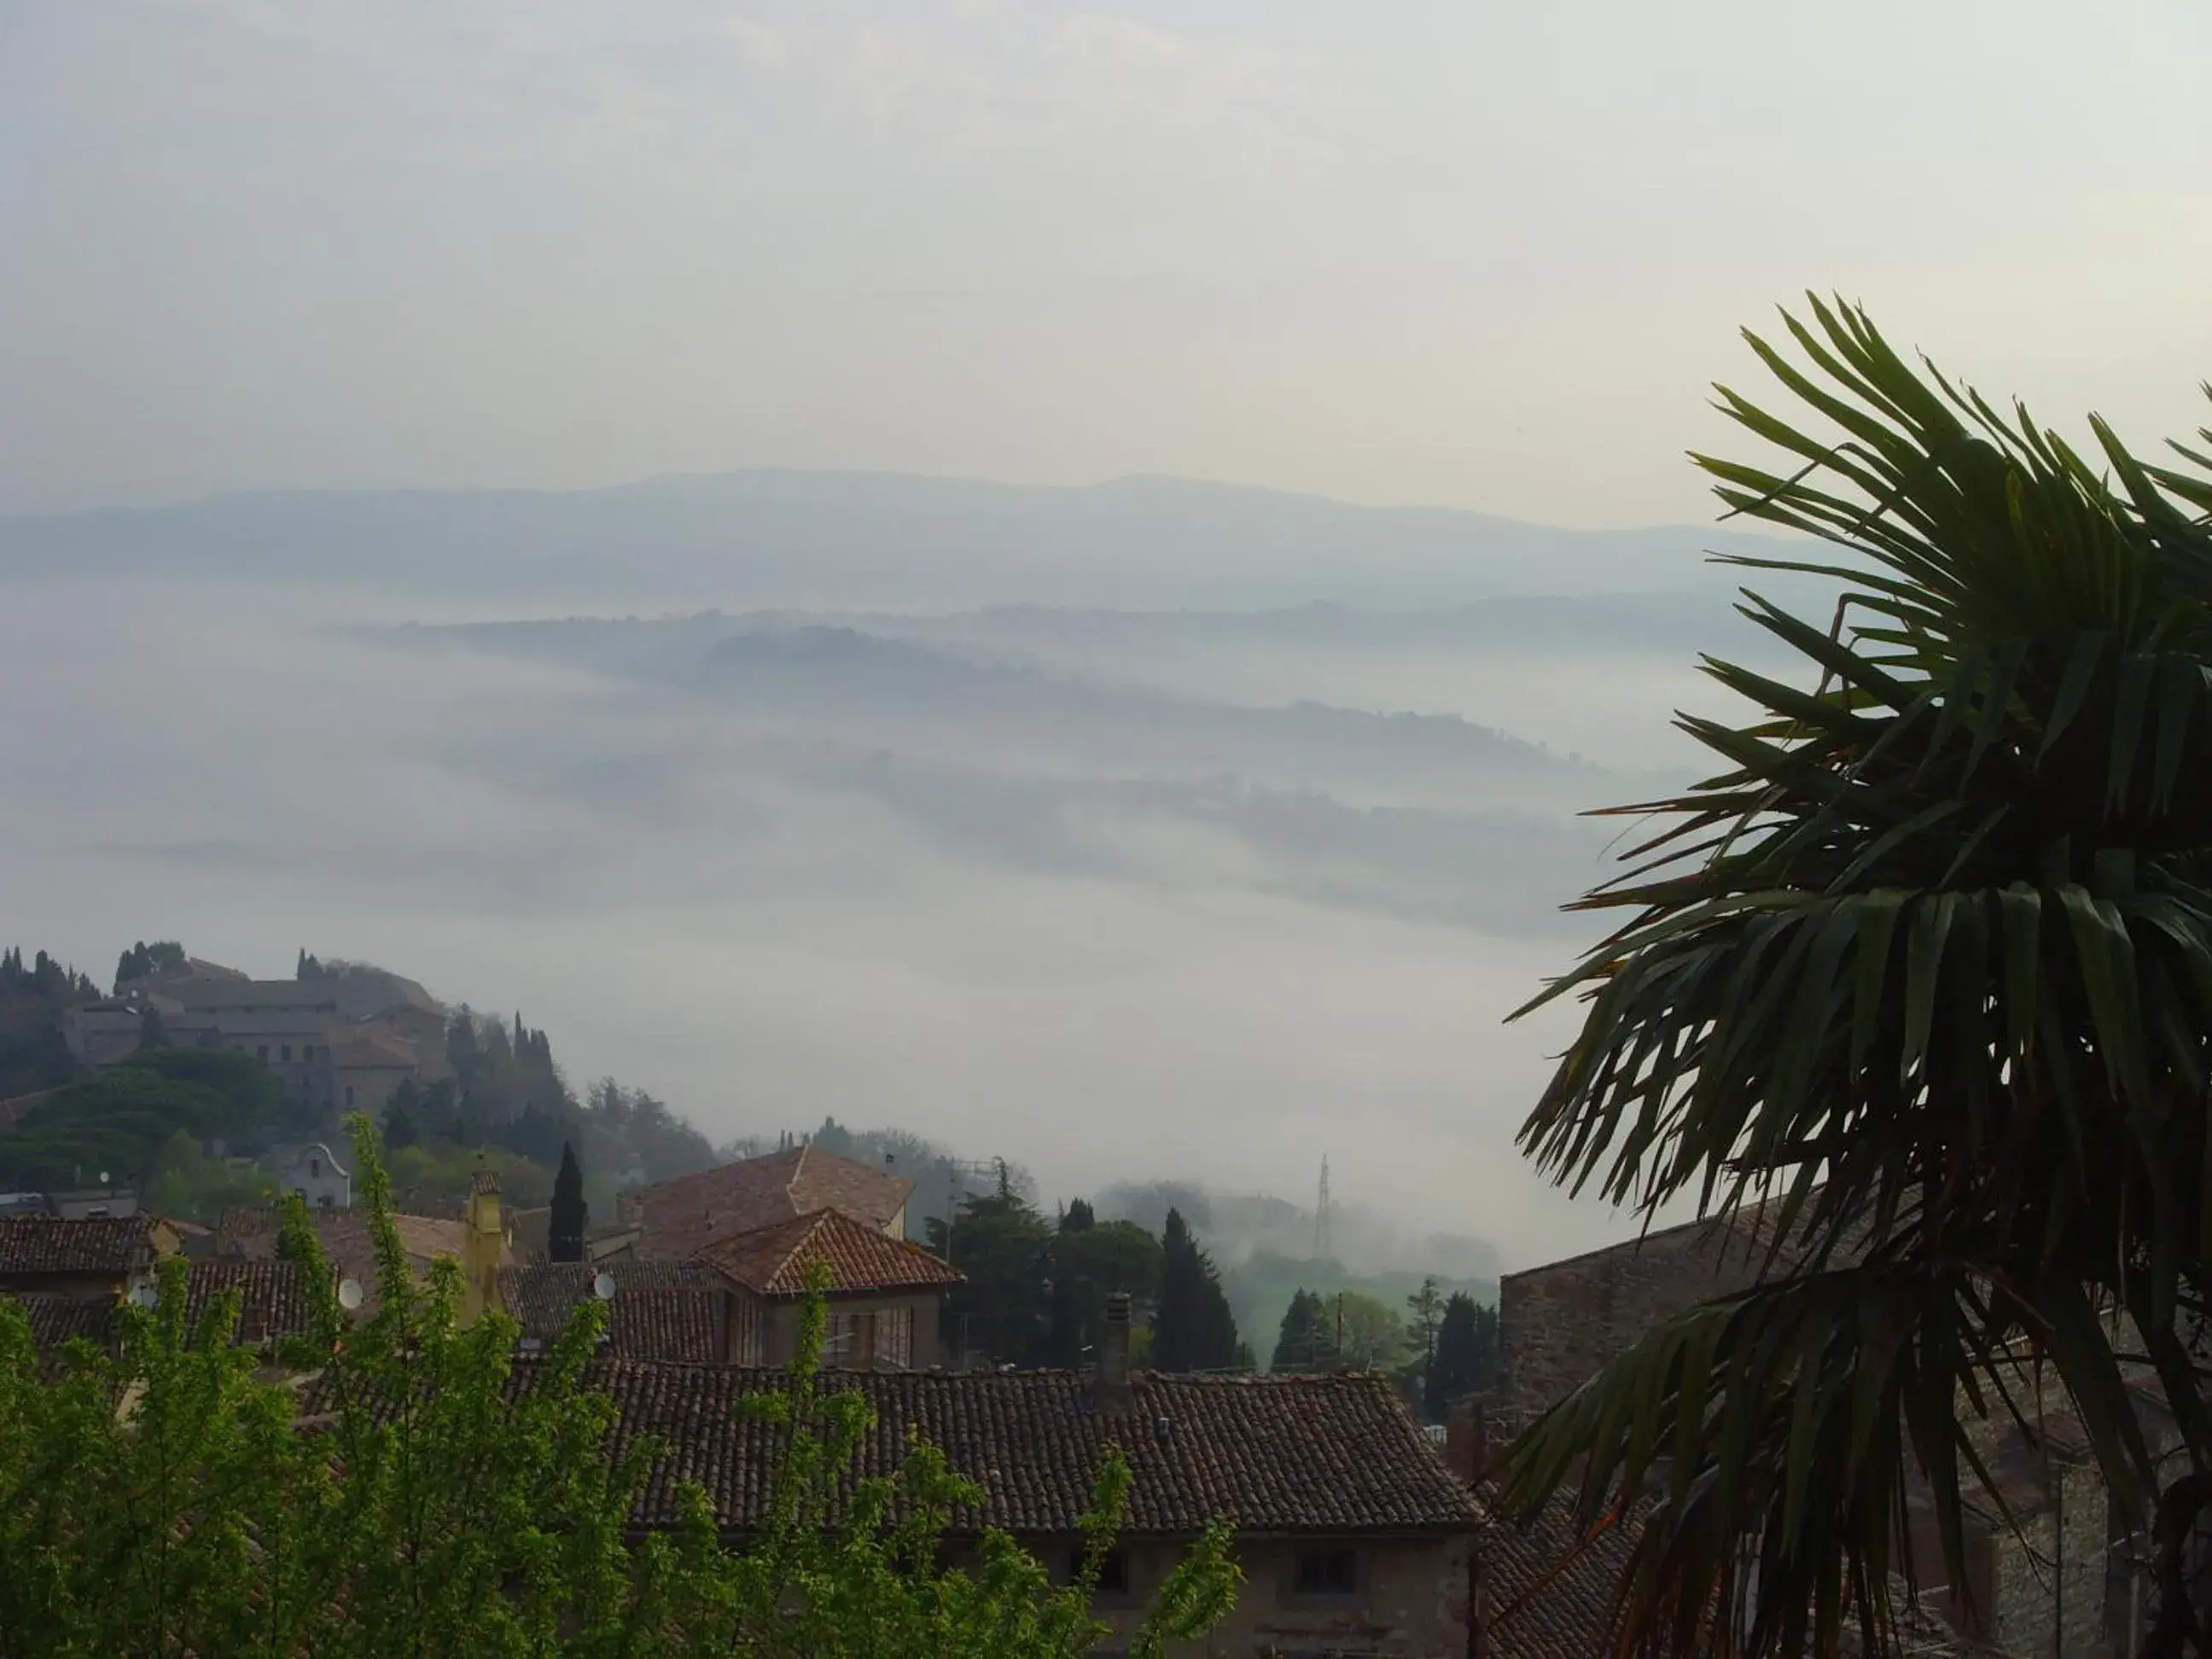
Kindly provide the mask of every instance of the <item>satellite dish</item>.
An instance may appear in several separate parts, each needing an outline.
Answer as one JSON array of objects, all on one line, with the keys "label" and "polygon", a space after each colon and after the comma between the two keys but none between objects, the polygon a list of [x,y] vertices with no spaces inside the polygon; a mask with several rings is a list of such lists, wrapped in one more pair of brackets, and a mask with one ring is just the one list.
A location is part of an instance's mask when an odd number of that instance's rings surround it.
[{"label": "satellite dish", "polygon": [[363,1293],[362,1285],[356,1279],[348,1278],[342,1279],[337,1288],[337,1300],[342,1308],[349,1311],[358,1310],[362,1304]]},{"label": "satellite dish", "polygon": [[101,1188],[106,1188],[110,1183],[110,1176],[108,1171],[104,1170],[99,1172],[99,1182]]},{"label": "satellite dish", "polygon": [[592,1287],[594,1297],[604,1302],[610,1301],[614,1297],[617,1286],[614,1277],[610,1272],[601,1271],[594,1279]]},{"label": "satellite dish", "polygon": [[154,1284],[142,1283],[132,1289],[130,1294],[131,1300],[139,1308],[150,1310],[157,1304],[159,1295],[158,1289]]}]

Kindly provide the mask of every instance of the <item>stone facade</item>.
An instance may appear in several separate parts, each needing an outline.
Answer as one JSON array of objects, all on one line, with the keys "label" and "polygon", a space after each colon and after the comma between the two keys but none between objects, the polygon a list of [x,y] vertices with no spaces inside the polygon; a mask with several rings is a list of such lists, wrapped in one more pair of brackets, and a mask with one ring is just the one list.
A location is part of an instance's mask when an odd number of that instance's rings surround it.
[{"label": "stone facade", "polygon": [[[1212,1659],[1462,1659],[1469,1651],[1469,1616],[1475,1540],[1464,1534],[1360,1539],[1239,1537],[1236,1557],[1246,1579],[1230,1616],[1194,1650]],[[1101,1596],[1097,1613],[1112,1630],[1098,1650],[1103,1656],[1125,1652],[1145,1604],[1182,1555],[1182,1543],[1138,1538],[1126,1546],[1127,1590]],[[1328,1577],[1347,1556],[1351,1571],[1349,1591],[1302,1592],[1299,1583]],[[1030,1540],[1039,1559],[1054,1565],[1079,1547],[1073,1540]]]},{"label": "stone facade", "polygon": [[1648,1234],[1640,1239],[1502,1277],[1498,1304],[1503,1372],[1501,1407],[1509,1413],[1531,1414],[1556,1402],[1663,1320],[1700,1302],[1741,1290],[1756,1282],[1766,1249],[1753,1225],[1698,1222]]}]

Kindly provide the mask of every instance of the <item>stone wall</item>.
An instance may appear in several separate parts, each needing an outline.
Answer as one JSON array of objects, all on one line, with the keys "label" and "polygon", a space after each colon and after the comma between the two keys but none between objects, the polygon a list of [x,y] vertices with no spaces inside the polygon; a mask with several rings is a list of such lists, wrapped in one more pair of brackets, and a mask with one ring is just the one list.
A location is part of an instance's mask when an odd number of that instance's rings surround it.
[{"label": "stone wall", "polygon": [[[1306,1598],[1295,1594],[1292,1574],[1298,1545],[1287,1540],[1240,1539],[1237,1558],[1246,1579],[1233,1612],[1206,1639],[1176,1649],[1219,1659],[1461,1659],[1467,1654],[1474,1539],[1462,1535],[1431,1539],[1368,1540],[1356,1543],[1358,1589],[1351,1597]],[[1181,1547],[1145,1540],[1129,1546],[1130,1593],[1097,1609],[1114,1629],[1097,1650],[1102,1656],[1124,1651],[1143,1607],[1181,1555]],[[1352,1542],[1323,1538],[1312,1540],[1320,1547]]]},{"label": "stone wall", "polygon": [[1748,1287],[1765,1261],[1765,1248],[1747,1225],[1701,1221],[1647,1235],[1641,1239],[1503,1277],[1500,1284],[1499,1312],[1503,1371],[1502,1407],[1524,1415],[1556,1402],[1664,1319],[1702,1301]]}]

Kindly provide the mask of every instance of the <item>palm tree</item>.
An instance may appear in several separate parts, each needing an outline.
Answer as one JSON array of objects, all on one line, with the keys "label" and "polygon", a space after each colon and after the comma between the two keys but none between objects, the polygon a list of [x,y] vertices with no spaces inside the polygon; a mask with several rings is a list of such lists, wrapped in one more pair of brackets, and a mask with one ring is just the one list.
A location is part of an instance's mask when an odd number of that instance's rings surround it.
[{"label": "palm tree", "polygon": [[[1810,322],[1783,319],[1808,367],[1748,334],[1753,352],[1832,434],[1810,435],[1722,387],[1723,411],[1791,459],[1775,470],[1697,456],[1729,507],[1842,549],[1759,563],[1840,583],[1832,623],[1814,626],[1747,592],[1741,611],[1805,661],[1802,685],[1707,658],[1705,672],[1760,711],[1745,726],[1681,719],[1723,769],[1680,797],[1619,810],[1656,816],[1627,873],[1579,902],[1628,918],[1536,1002],[1578,993],[1587,1011],[1521,1142],[1554,1181],[1650,1211],[1680,1195],[1712,1214],[1755,1204],[1770,1256],[1762,1283],[1669,1320],[1541,1419],[1502,1459],[1504,1501],[1528,1516],[1568,1485],[1583,1526],[1633,1528],[1620,1638],[1625,1651],[1828,1654],[1854,1626],[1878,1652],[1894,1645],[1908,1499],[1930,1513],[1950,1583],[1964,1583],[1966,1513],[1995,1497],[1972,1431],[1994,1421],[2032,1435],[2048,1401],[2075,1414],[2113,1497],[2158,1526],[2160,1586],[2146,1654],[2207,1650],[2184,1587],[2186,1535],[2212,1502],[2212,1421],[2201,1391],[2212,1172],[2212,483],[2136,459],[2094,419],[2100,461],[1893,351],[1860,309],[1812,300]],[[2161,1459],[2140,1400],[2149,1393],[2172,1413],[2182,1455]]]}]

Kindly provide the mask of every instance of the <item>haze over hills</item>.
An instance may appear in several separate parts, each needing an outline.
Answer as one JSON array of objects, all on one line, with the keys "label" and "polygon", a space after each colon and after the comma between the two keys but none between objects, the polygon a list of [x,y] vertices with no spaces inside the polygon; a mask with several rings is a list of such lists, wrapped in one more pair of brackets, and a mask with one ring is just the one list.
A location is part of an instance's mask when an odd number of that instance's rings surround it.
[{"label": "haze over hills", "polygon": [[1571,958],[1591,924],[1558,908],[1605,875],[1620,826],[1579,812],[1654,794],[1698,763],[1666,714],[1703,696],[1697,653],[1757,651],[1706,549],[1784,550],[1698,529],[1583,533],[1150,477],[1066,490],[876,475],[760,472],[577,492],[374,492],[228,497],[175,508],[0,520],[0,696],[39,715],[0,726],[0,832],[17,931],[93,962],[152,932],[248,959],[288,959],[301,939],[532,1011],[584,1074],[634,1079],[721,1140],[822,1119],[890,1124],[1030,1166],[1049,1199],[1172,1169],[1226,1190],[1304,1194],[1326,1152],[1343,1195],[1391,1206],[1413,1228],[1489,1240],[1508,1264],[1592,1243],[1616,1224],[1542,1188],[1510,1146],[1559,1036],[1561,1011],[1501,1030],[1498,1021]]},{"label": "haze over hills", "polygon": [[1158,477],[1131,477],[1086,487],[1050,488],[893,474],[763,471],[651,480],[613,488],[567,491],[314,491],[229,495],[168,507],[0,517],[0,581],[125,576],[319,586],[446,609],[499,598],[533,615],[556,605],[684,607],[711,604],[941,610],[1018,601],[1052,606],[1254,609],[1328,602],[1388,610],[1450,605],[1504,594],[1585,595],[1730,586],[1733,577],[1703,562],[1707,551],[1771,552],[1781,544],[1701,527],[1579,532],[1534,526],[1459,510],[1367,507],[1321,497]]}]

